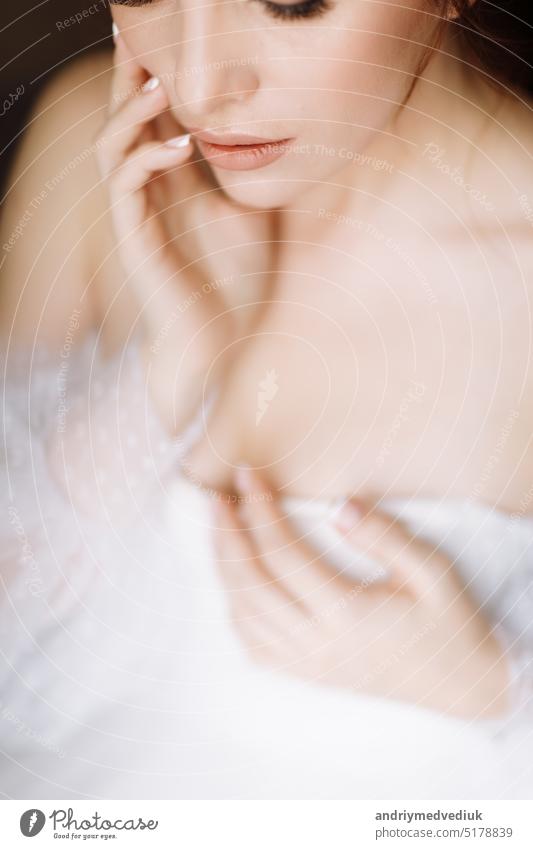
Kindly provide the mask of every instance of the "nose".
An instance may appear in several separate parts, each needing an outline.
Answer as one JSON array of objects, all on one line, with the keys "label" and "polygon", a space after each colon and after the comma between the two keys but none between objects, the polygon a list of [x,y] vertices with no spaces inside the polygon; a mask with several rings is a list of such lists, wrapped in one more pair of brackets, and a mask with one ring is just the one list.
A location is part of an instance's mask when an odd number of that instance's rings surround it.
[{"label": "nose", "polygon": [[229,101],[241,101],[251,97],[258,87],[257,64],[247,48],[250,43],[249,34],[236,32],[228,17],[227,8],[235,4],[219,3],[207,0],[207,2],[191,3],[176,16],[178,21],[178,37],[174,46],[175,53],[174,90],[177,99],[192,124],[196,122],[202,126],[202,119],[215,113],[218,108]]}]

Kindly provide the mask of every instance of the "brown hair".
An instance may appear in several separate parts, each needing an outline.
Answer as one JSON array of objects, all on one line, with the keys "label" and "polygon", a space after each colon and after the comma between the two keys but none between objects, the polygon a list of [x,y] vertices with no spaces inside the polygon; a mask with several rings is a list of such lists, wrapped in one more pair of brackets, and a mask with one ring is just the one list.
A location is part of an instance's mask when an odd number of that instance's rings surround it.
[{"label": "brown hair", "polygon": [[486,81],[495,87],[503,86],[520,94],[520,90],[528,90],[533,95],[533,0],[506,0],[505,8],[490,0],[428,0],[428,11],[431,15],[441,19],[441,24],[437,26],[433,42],[422,58],[414,74],[408,90],[399,107],[407,105],[421,75],[428,64],[432,51],[440,47],[445,27],[451,25],[460,44],[462,54],[484,73]]},{"label": "brown hair", "polygon": [[477,62],[479,66],[496,84],[501,83],[508,86],[526,88],[533,92],[533,0],[441,0],[437,0],[439,13],[445,18],[452,19],[458,38]]}]

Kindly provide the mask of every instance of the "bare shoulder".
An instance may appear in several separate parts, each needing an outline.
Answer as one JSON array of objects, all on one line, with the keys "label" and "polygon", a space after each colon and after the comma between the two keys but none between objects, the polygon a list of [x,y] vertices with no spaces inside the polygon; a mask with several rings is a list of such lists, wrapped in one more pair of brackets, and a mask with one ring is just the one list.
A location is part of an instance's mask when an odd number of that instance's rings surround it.
[{"label": "bare shoulder", "polygon": [[0,229],[0,319],[3,329],[18,339],[40,339],[53,343],[61,337],[74,310],[78,311],[82,330],[93,325],[96,317],[92,283],[98,259],[109,230],[104,219],[107,205],[105,189],[102,185],[95,155],[95,139],[106,118],[112,71],[112,50],[83,56],[57,71],[43,88],[29,115],[6,185]]}]

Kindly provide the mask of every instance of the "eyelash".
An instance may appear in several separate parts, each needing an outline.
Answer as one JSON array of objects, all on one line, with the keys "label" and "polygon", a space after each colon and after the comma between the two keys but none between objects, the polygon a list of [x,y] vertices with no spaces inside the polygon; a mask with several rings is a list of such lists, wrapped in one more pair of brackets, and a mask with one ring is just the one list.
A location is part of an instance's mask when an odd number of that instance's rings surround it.
[{"label": "eyelash", "polygon": [[329,0],[306,0],[288,5],[280,5],[270,0],[260,0],[265,7],[268,13],[277,18],[293,20],[316,16],[317,17],[328,11],[331,7]]},{"label": "eyelash", "polygon": [[[276,18],[284,20],[293,20],[319,16],[330,10],[331,6],[330,0],[305,0],[287,5],[280,5],[272,0],[258,0],[265,8],[268,14]],[[138,7],[152,4],[155,0],[110,0],[110,5],[119,5],[133,7]]]}]

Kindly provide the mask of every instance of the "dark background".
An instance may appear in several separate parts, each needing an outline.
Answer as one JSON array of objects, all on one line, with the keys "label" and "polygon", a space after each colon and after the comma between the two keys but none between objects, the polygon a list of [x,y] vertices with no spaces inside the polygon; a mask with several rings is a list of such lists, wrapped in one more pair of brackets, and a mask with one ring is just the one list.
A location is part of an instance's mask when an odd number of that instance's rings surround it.
[{"label": "dark background", "polygon": [[[56,72],[75,57],[88,51],[108,50],[111,45],[111,17],[107,0],[16,0],[0,0],[0,193],[4,190],[8,169],[20,135],[24,129],[25,121],[32,103],[41,86]],[[86,15],[80,22],[65,26],[64,22],[73,15],[82,14],[85,9]],[[92,15],[86,12],[91,8],[96,9]]]}]

